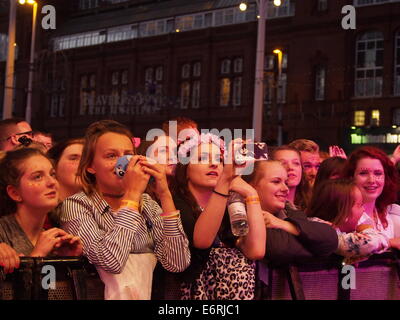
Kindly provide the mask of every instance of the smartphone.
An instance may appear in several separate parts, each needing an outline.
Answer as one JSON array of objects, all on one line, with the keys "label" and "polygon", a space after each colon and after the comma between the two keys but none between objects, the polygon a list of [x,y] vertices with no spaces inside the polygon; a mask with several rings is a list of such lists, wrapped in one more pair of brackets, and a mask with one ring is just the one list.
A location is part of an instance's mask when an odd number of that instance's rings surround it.
[{"label": "smartphone", "polygon": [[246,143],[242,145],[242,147],[237,150],[235,156],[235,163],[239,165],[246,163],[244,162],[253,161],[257,161],[268,160],[268,147],[266,143],[264,142],[252,142],[250,143]]},{"label": "smartphone", "polygon": [[[125,156],[118,158],[117,162],[114,169],[116,174],[118,178],[123,178],[127,169],[129,163],[133,156],[131,155],[125,155]],[[155,181],[154,177],[152,175],[149,180],[149,183],[154,183]],[[149,158],[147,158],[150,163],[156,163],[153,159]]]}]

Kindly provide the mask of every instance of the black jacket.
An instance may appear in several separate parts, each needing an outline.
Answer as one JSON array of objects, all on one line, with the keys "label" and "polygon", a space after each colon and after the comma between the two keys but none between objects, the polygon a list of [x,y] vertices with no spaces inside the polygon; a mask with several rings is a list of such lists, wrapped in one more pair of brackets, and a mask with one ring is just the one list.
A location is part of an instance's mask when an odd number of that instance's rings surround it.
[{"label": "black jacket", "polygon": [[296,210],[286,207],[287,218],[285,220],[295,225],[300,232],[298,236],[293,235],[281,229],[267,229],[267,234],[266,253],[265,257],[269,263],[276,266],[293,263],[300,263],[314,257],[327,256],[333,253],[338,248],[338,237],[336,231],[328,224],[311,221],[308,220],[304,212]]}]

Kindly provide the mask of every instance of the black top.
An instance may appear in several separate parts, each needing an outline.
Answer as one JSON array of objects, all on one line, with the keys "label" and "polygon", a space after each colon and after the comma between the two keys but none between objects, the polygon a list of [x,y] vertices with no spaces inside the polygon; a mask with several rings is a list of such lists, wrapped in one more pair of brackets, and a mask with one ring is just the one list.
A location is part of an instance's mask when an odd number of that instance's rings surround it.
[{"label": "black top", "polygon": [[227,210],[225,211],[221,226],[212,246],[206,249],[199,249],[194,247],[193,242],[193,236],[195,224],[197,219],[193,210],[189,204],[179,196],[175,196],[174,199],[175,206],[178,211],[179,209],[181,213],[181,218],[183,229],[186,234],[189,241],[189,247],[191,254],[191,264],[184,272],[180,274],[182,281],[189,282],[193,281],[198,278],[209,256],[209,254],[212,248],[221,246],[234,248],[237,237],[234,236],[231,231],[229,217]]},{"label": "black top", "polygon": [[328,224],[311,221],[308,220],[304,212],[286,207],[286,212],[287,218],[284,219],[295,225],[300,232],[298,237],[280,229],[267,229],[267,234],[266,259],[273,265],[280,265],[294,263],[300,263],[314,257],[327,256],[333,253],[338,248],[338,237],[336,231]]}]

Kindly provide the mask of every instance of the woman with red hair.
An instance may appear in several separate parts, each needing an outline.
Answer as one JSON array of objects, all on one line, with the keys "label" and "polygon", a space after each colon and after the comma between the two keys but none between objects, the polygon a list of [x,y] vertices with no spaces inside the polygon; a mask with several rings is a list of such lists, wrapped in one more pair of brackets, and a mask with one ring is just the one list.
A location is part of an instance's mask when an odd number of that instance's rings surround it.
[{"label": "woman with red hair", "polygon": [[397,171],[387,155],[381,150],[374,147],[367,146],[355,150],[350,156],[347,163],[344,168],[344,177],[353,178],[355,183],[360,189],[362,194],[365,211],[359,221],[359,225],[371,225],[376,229],[386,235],[390,240],[391,247],[400,247],[400,239],[394,237],[399,233],[400,225],[397,225],[396,220],[400,218],[400,206],[393,203],[397,200],[398,182],[398,178]]}]

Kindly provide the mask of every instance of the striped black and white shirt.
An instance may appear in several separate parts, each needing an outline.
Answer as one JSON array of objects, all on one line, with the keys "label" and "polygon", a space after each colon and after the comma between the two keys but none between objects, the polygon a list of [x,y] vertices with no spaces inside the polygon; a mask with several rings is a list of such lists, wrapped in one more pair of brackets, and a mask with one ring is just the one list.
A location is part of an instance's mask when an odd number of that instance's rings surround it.
[{"label": "striped black and white shirt", "polygon": [[183,230],[180,219],[162,219],[160,215],[162,211],[159,205],[146,194],[142,194],[142,209],[140,213],[128,208],[121,208],[117,211],[113,211],[106,201],[96,192],[89,196],[82,192],[65,199],[62,205],[61,223],[63,228],[68,232],[81,238],[83,243],[83,252],[92,264],[112,273],[121,273],[130,253],[149,253],[154,252],[158,260],[167,271],[174,272],[182,272],[190,265],[190,254],[187,238]]}]

